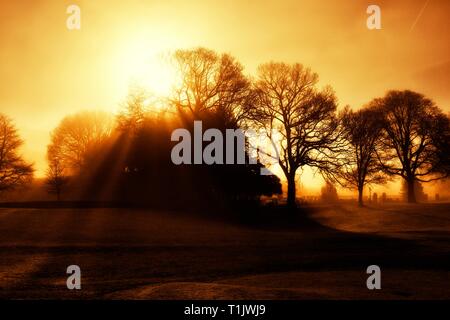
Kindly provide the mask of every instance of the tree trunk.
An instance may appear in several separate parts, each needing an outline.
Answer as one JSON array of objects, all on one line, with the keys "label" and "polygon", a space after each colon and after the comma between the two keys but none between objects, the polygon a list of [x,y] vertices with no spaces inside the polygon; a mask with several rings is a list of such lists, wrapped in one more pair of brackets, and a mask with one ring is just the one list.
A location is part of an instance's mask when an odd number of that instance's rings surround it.
[{"label": "tree trunk", "polygon": [[363,187],[358,187],[358,205],[359,207],[363,207],[364,206],[363,199]]},{"label": "tree trunk", "polygon": [[287,203],[288,207],[293,208],[297,207],[296,206],[296,192],[295,177],[295,173],[288,175],[288,182]]},{"label": "tree trunk", "polygon": [[408,203],[415,203],[417,202],[416,199],[414,185],[415,179],[413,178],[411,178],[407,180],[407,199]]}]

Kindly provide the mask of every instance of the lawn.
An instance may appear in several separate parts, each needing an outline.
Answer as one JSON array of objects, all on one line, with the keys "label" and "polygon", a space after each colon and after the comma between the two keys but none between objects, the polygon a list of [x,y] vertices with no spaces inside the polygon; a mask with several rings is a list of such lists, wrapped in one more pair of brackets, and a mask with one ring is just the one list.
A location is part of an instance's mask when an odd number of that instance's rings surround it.
[{"label": "lawn", "polygon": [[[409,205],[392,204],[362,208],[343,204],[332,206],[311,205],[298,218],[284,214],[266,215],[241,223],[235,220],[227,221],[171,212],[131,209],[61,209],[0,208],[0,298],[113,299],[409,299],[450,298],[450,204],[431,204]],[[373,291],[366,289],[366,267],[373,264],[379,265],[382,272],[382,290]],[[66,267],[73,264],[80,265],[82,276],[82,290],[66,289]]]}]

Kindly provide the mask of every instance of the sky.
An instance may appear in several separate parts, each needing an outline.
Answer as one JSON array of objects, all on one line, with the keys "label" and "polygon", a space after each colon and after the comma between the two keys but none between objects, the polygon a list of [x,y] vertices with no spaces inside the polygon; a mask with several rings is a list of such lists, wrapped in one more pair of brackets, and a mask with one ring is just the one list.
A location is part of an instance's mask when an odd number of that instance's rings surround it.
[{"label": "sky", "polygon": [[[203,46],[217,51],[230,53],[242,63],[247,74],[254,75],[258,65],[269,61],[300,62],[319,74],[321,85],[331,85],[336,92],[340,107],[347,105],[358,108],[390,89],[413,89],[433,99],[445,112],[450,112],[450,1],[444,0],[351,1],[259,0],[198,1],[174,0],[155,1],[131,0],[124,1],[108,0],[34,0],[12,1],[0,0],[0,111],[13,118],[25,142],[23,153],[27,159],[34,162],[38,176],[45,172],[45,154],[50,132],[64,116],[82,110],[99,109],[116,112],[132,84],[140,81],[158,93],[164,94],[168,89],[170,73],[162,62],[164,56],[176,49]],[[367,8],[372,3],[381,8],[381,30],[369,30],[366,26]],[[81,30],[67,30],[67,7],[72,4],[78,5],[81,10]]]}]

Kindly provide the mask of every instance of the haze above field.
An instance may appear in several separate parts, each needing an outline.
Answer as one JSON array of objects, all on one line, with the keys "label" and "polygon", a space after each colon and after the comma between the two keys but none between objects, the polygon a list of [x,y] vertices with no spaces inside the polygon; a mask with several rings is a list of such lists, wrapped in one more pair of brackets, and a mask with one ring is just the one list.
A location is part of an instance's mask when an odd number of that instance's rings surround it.
[{"label": "haze above field", "polygon": [[368,1],[351,1],[339,2],[287,1],[280,5],[277,1],[225,1],[221,3],[208,1],[142,1],[130,0],[125,2],[115,1],[75,1],[81,8],[81,31],[69,31],[66,27],[68,1],[47,1],[1,2],[0,7],[0,48],[1,70],[0,110],[14,119],[25,142],[24,151],[26,158],[35,162],[38,175],[42,175],[46,169],[45,154],[50,132],[63,116],[85,109],[102,109],[115,112],[134,80],[140,81],[161,95],[167,91],[168,74],[155,58],[176,49],[202,46],[234,55],[245,67],[246,73],[253,74],[259,64],[271,60],[303,63],[318,73],[323,85],[328,84],[335,88],[341,107],[347,104],[357,108],[390,89],[413,89],[435,100],[442,109],[450,112],[450,94],[447,90],[450,76],[449,2],[444,0],[414,1],[376,1],[381,8],[382,30],[369,31],[366,27]]}]

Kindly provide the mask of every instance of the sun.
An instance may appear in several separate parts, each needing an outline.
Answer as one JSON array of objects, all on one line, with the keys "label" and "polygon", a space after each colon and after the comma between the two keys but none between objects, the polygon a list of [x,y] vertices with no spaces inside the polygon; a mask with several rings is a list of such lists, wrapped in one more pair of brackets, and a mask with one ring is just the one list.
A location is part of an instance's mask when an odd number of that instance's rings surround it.
[{"label": "sun", "polygon": [[172,92],[177,80],[177,73],[171,60],[171,54],[174,50],[163,49],[155,45],[148,44],[143,42],[127,43],[117,50],[113,63],[115,71],[113,73],[120,87],[127,90],[132,86],[137,86],[146,90],[158,97],[168,97]]}]

